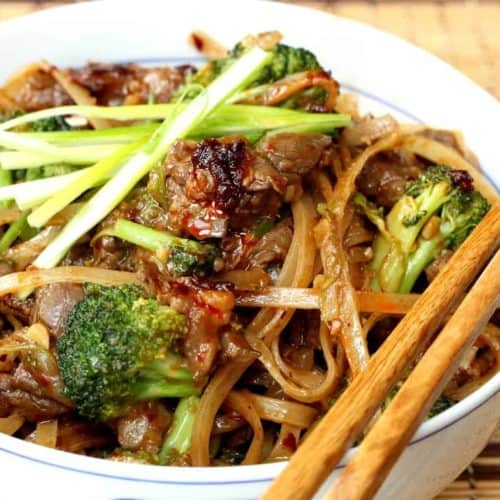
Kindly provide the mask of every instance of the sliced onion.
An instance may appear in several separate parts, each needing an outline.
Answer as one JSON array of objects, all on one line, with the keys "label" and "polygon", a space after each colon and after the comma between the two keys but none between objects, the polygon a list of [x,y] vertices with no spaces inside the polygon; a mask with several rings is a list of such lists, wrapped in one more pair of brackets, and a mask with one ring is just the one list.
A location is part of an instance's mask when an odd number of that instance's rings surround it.
[{"label": "sliced onion", "polygon": [[99,268],[86,267],[82,266],[64,266],[52,269],[42,270],[33,270],[8,274],[0,278],[0,296],[40,287],[48,284],[65,282],[76,283],[84,283],[86,282],[99,284],[105,286],[129,284],[140,284],[141,282],[136,274],[128,272],[116,271]]},{"label": "sliced onion", "polygon": [[58,425],[58,420],[51,420],[38,423],[35,431],[35,435],[34,442],[40,445],[45,446],[51,448],[55,448],[57,443]]},{"label": "sliced onion", "polygon": [[351,126],[345,128],[343,133],[346,143],[350,146],[358,146],[370,144],[398,130],[399,126],[397,121],[389,114],[377,117],[367,117]]},{"label": "sliced onion", "polygon": [[26,419],[22,416],[15,413],[9,416],[4,418],[0,418],[0,432],[9,435],[13,435],[23,424]]}]

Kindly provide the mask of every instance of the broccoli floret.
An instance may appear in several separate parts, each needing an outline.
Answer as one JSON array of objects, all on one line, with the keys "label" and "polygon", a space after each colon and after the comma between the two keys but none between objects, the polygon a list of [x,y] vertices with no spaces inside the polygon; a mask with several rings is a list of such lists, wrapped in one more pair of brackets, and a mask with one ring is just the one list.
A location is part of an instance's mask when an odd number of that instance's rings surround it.
[{"label": "broccoli floret", "polygon": [[[34,132],[48,132],[70,130],[73,128],[64,120],[63,116],[54,116],[56,117],[43,118],[21,126],[16,128],[15,130],[21,132],[31,131]],[[22,110],[17,110],[7,114],[0,112],[0,123],[16,118],[25,114]]]},{"label": "broccoli floret", "polygon": [[441,231],[443,234],[446,246],[455,250],[462,243],[482,219],[488,211],[490,207],[489,203],[478,191],[466,192],[457,189],[454,194],[444,206],[441,212]]},{"label": "broccoli floret", "polygon": [[72,127],[66,122],[62,116],[54,116],[56,117],[45,118],[35,121],[30,124],[30,129],[35,132],[49,132],[58,131],[71,130]]},{"label": "broccoli floret", "polygon": [[111,235],[147,249],[160,252],[166,251],[167,270],[174,276],[196,275],[206,275],[213,271],[214,262],[220,253],[215,245],[179,237],[167,232],[157,230],[123,219],[118,219],[112,227],[103,231],[98,235]]},{"label": "broccoli floret", "polygon": [[[490,206],[486,199],[478,192],[473,190],[472,180],[467,173],[440,166],[431,166],[414,181],[408,182],[404,194],[396,203],[387,215],[361,195],[357,193],[353,200],[362,208],[366,216],[377,228],[380,234],[376,237],[373,247],[374,255],[371,266],[375,276],[371,283],[372,289],[406,293],[410,292],[419,276],[428,264],[434,260],[443,248],[455,249],[460,245],[488,211]],[[436,225],[437,229],[429,235],[422,231],[426,224],[433,217],[440,217]]]},{"label": "broccoli floret", "polygon": [[173,342],[184,334],[186,329],[184,316],[169,307],[161,305],[156,299],[147,297],[141,287],[133,285],[106,287],[87,283],[84,287],[85,296],[70,313],[65,331],[57,342],[58,362],[65,388],[64,393],[76,406],[80,414],[89,418],[104,421],[123,414],[133,401],[173,397],[184,397],[198,393],[198,388],[194,385],[191,372],[185,368],[183,360],[169,351]]},{"label": "broccoli floret", "polygon": [[[283,44],[279,44],[271,50],[273,57],[270,63],[263,67],[259,73],[248,87],[254,87],[274,82],[290,74],[296,73],[308,70],[323,70],[314,54],[303,48],[296,48]],[[192,83],[200,84],[206,86],[220,74],[242,54],[246,49],[243,43],[239,41],[226,57],[211,61],[192,77]]]}]

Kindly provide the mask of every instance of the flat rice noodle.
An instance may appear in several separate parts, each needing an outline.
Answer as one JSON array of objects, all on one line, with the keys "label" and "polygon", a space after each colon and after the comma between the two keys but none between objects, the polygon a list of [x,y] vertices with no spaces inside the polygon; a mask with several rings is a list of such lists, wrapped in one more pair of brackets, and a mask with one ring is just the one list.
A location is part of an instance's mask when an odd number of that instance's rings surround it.
[{"label": "flat rice noodle", "polygon": [[0,296],[11,294],[40,287],[48,284],[65,282],[74,283],[83,283],[88,282],[108,286],[130,284],[141,284],[140,280],[136,274],[127,272],[80,266],[63,266],[58,268],[25,271],[23,272],[13,273],[0,277]]},{"label": "flat rice noodle", "polygon": [[244,391],[246,395],[252,402],[258,414],[261,419],[281,424],[288,424],[303,428],[308,427],[313,422],[317,415],[317,410],[309,406],[291,401],[287,401],[260,395],[250,393],[249,391]]},{"label": "flat rice noodle", "polygon": [[498,199],[498,195],[494,189],[479,170],[461,156],[457,151],[434,140],[418,135],[404,136],[404,139],[400,148],[418,155],[436,164],[467,171],[473,179],[475,184],[475,188],[482,193],[489,202],[493,204]]},{"label": "flat rice noodle", "polygon": [[262,453],[264,438],[264,434],[262,424],[258,413],[251,399],[245,393],[237,391],[231,391],[226,398],[226,402],[249,423],[253,431],[253,435],[251,443],[243,460],[240,464],[247,465],[260,463],[262,459]]},{"label": "flat rice noodle", "polygon": [[271,283],[271,277],[262,268],[254,268],[249,270],[237,270],[227,271],[219,275],[218,278],[222,281],[226,281],[234,284],[237,289],[246,289],[255,290],[267,286]]},{"label": "flat rice noodle", "polygon": [[280,429],[279,435],[274,447],[265,461],[280,461],[289,459],[296,450],[300,440],[301,429],[302,428],[287,424],[283,424]]},{"label": "flat rice noodle", "polygon": [[324,323],[320,329],[320,341],[327,367],[327,371],[320,384],[315,387],[311,387],[306,381],[301,380],[299,370],[292,370],[284,361],[280,356],[278,343],[276,340],[272,346],[272,352],[262,340],[257,339],[253,347],[260,352],[259,359],[269,372],[274,379],[279,383],[286,395],[304,403],[310,403],[320,401],[328,397],[336,388],[342,376],[341,367],[337,366],[336,362],[332,354],[332,339]]},{"label": "flat rice noodle", "polygon": [[[248,290],[234,290],[236,306],[247,307],[262,307],[311,310],[320,309],[321,290],[317,288],[268,287],[258,291]],[[358,309],[361,312],[393,314],[406,314],[418,298],[420,294],[406,294],[366,291],[355,291],[355,295]]]},{"label": "flat rice noodle", "polygon": [[12,435],[19,430],[25,421],[24,417],[15,413],[14,413],[4,418],[0,418],[0,432],[8,435]]},{"label": "flat rice noodle", "polygon": [[332,331],[332,335],[339,334],[347,356],[351,370],[354,376],[366,368],[369,356],[358,314],[355,293],[350,277],[349,266],[343,243],[346,226],[345,216],[347,205],[356,188],[356,179],[366,163],[371,157],[380,152],[394,147],[401,141],[400,133],[393,133],[365,149],[358,157],[354,159],[349,167],[337,180],[332,198],[328,205],[328,212],[326,216],[315,228],[315,237],[320,251],[325,276],[321,299],[321,312],[322,320],[328,324]]}]

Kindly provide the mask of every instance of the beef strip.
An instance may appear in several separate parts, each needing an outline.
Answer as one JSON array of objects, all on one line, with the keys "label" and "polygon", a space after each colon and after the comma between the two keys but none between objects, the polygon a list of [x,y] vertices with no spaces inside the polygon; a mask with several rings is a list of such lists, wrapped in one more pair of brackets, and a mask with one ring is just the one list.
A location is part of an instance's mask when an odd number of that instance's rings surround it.
[{"label": "beef strip", "polygon": [[272,135],[265,139],[259,144],[258,149],[271,163],[280,173],[292,173],[300,175],[304,175],[322,163],[324,156],[330,149],[332,142],[331,137],[325,135],[315,134],[304,134],[283,133]]},{"label": "beef strip", "polygon": [[73,104],[73,100],[49,73],[41,68],[31,71],[29,69],[24,78],[19,81],[8,95],[22,110],[29,112],[53,107]]},{"label": "beef strip", "polygon": [[357,186],[360,192],[366,196],[374,199],[377,204],[390,209],[404,193],[405,187],[408,181],[416,179],[423,170],[423,165],[415,156],[400,152],[395,153],[391,152],[378,154],[367,162],[357,180]]},{"label": "beef strip", "polygon": [[255,245],[249,251],[247,257],[247,268],[259,267],[264,268],[269,264],[277,261],[281,261],[285,258],[291,243],[293,235],[293,226],[291,218],[287,218],[279,223],[273,228],[262,236]]},{"label": "beef strip", "polygon": [[[204,376],[211,372],[221,345],[220,337],[224,327],[229,324],[234,306],[234,298],[231,292],[223,289],[224,285],[213,282],[203,282],[190,278],[183,278],[170,282],[168,292],[161,295],[161,301],[168,301],[171,307],[186,315],[188,328],[183,340],[181,348],[191,368],[197,377]],[[222,289],[216,289],[219,285]]]},{"label": "beef strip", "polygon": [[155,67],[149,68],[141,67],[135,64],[113,64],[91,63],[82,68],[69,70],[69,75],[71,79],[86,88],[97,100],[97,104],[109,106],[125,104],[137,104],[146,103],[152,98],[157,103],[165,103],[170,101],[173,93],[184,80],[187,67],[170,68],[166,67]]},{"label": "beef strip", "polygon": [[265,140],[256,149],[252,149],[246,140],[240,137],[228,137],[221,139],[207,139],[197,144],[189,141],[179,141],[171,147],[165,167],[166,197],[169,204],[169,229],[177,234],[188,234],[199,239],[224,237],[229,229],[236,230],[250,227],[263,217],[275,217],[283,201],[291,201],[302,195],[302,177],[313,169],[322,166],[327,160],[331,146],[331,138],[321,135],[277,134]]},{"label": "beef strip", "polygon": [[30,320],[32,314],[32,310],[34,305],[34,298],[31,296],[26,299],[20,299],[11,293],[0,298],[0,305],[2,308],[2,312],[7,312],[11,314],[23,323],[27,324]]},{"label": "beef strip", "polygon": [[55,283],[43,286],[37,289],[35,297],[35,301],[32,313],[31,323],[39,322],[43,323],[49,330],[53,336],[58,337],[63,333],[69,315],[76,304],[84,298],[83,288],[79,285],[68,283]]},{"label": "beef strip", "polygon": [[54,418],[69,411],[68,406],[46,397],[41,397],[29,392],[16,388],[14,376],[6,374],[0,374],[0,410],[7,408],[14,410],[30,421],[36,422]]},{"label": "beef strip", "polygon": [[157,401],[150,401],[138,403],[131,408],[126,415],[117,419],[116,424],[118,441],[122,447],[128,450],[136,451],[140,450],[150,453],[158,453],[161,447],[165,434],[169,427],[172,419],[171,415],[162,404]]}]

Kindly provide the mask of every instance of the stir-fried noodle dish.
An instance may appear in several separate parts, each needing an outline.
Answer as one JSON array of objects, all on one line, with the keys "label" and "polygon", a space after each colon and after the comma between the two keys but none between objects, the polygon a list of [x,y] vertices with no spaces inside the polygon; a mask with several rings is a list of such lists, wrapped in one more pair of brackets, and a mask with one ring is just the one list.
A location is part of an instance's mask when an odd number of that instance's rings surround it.
[{"label": "stir-fried noodle dish", "polygon": [[[334,75],[308,50],[284,45],[278,32],[246,37],[229,51],[204,33],[194,32],[190,40],[209,60],[204,66],[150,67],[93,63],[65,70],[40,61],[31,65],[9,79],[0,90],[0,326],[0,432],[52,448],[116,461],[189,466],[255,464],[287,459],[355,377],[364,370],[369,359],[490,208],[496,196],[458,132],[396,122],[392,116],[360,115],[355,96],[341,92]],[[468,353],[429,415],[437,414],[469,394],[497,372],[500,359],[500,329],[494,316]]]}]

